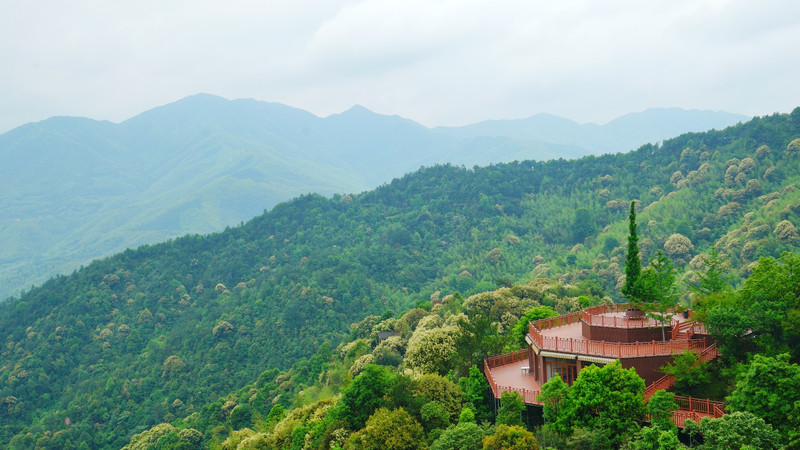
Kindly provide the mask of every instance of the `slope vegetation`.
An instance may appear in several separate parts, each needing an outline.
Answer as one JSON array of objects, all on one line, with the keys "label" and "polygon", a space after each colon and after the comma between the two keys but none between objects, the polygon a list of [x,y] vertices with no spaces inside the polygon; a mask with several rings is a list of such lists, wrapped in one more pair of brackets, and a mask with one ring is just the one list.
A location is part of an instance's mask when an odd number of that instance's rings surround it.
[{"label": "slope vegetation", "polygon": [[[231,101],[208,95],[197,95],[154,109],[119,124],[61,117],[23,126],[0,136],[0,205],[4,205],[0,223],[0,300],[57,273],[67,273],[92,260],[143,244],[156,242],[190,233],[208,233],[241,223],[281,202],[312,191],[322,195],[365,191],[428,164],[451,163],[469,166],[517,160],[576,157],[610,148],[621,151],[661,139],[667,133],[696,129],[680,121],[680,117],[696,117],[695,127],[721,127],[741,120],[741,116],[697,111],[672,111],[653,120],[648,112],[627,119],[651,124],[639,128],[648,131],[629,140],[607,139],[606,135],[620,135],[616,121],[604,127],[579,125],[564,119],[558,119],[569,124],[569,133],[548,134],[541,118],[522,122],[508,121],[502,128],[466,130],[463,137],[427,128],[404,118],[375,114],[359,106],[325,119],[284,105],[246,100]],[[683,124],[678,131],[671,127],[674,122]],[[535,127],[538,133],[523,131]]]},{"label": "slope vegetation", "polygon": [[576,161],[518,162],[471,169],[448,166],[429,167],[362,194],[327,198],[309,194],[280,205],[240,226],[207,236],[193,235],[125,252],[93,263],[69,276],[60,276],[0,306],[0,416],[0,443],[56,435],[99,447],[120,447],[141,430],[193,411],[253,381],[267,368],[284,369],[347,336],[349,325],[368,315],[406,309],[436,293],[467,295],[542,276],[557,277],[566,285],[581,285],[598,294],[618,299],[627,204],[637,198],[641,207],[641,251],[646,257],[663,248],[691,277],[692,260],[715,243],[729,253],[737,271],[745,277],[750,263],[760,256],[775,256],[798,245],[800,163],[800,108],[791,114],[766,117],[720,131],[689,134],[625,154],[584,157]]}]

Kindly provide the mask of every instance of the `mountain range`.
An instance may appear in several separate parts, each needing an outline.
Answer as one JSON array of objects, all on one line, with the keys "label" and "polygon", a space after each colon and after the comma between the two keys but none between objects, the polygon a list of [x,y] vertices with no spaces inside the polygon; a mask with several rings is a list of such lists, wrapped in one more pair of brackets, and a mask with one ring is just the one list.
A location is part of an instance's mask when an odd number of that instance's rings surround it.
[{"label": "mountain range", "polygon": [[428,128],[405,118],[376,114],[360,106],[323,118],[286,105],[248,100],[229,100],[201,93],[143,113],[119,124],[72,117],[56,117],[16,128],[0,136],[0,206],[0,298],[6,298],[57,273],[67,273],[92,260],[129,248],[191,233],[207,233],[235,225],[300,194],[312,192],[325,194],[362,192],[424,166],[443,163],[471,166],[530,159],[542,160],[627,151],[647,142],[656,142],[684,132],[727,127],[747,117],[721,112],[654,109],[621,117],[605,125],[581,124],[554,116],[540,114],[526,119],[489,121],[461,127]]},{"label": "mountain range", "polygon": [[[456,347],[461,371],[479,363],[497,343],[493,334],[513,330],[524,309],[536,302],[560,313],[576,311],[583,305],[623,300],[630,206],[637,208],[639,254],[644,264],[663,254],[673,263],[677,294],[690,305],[690,285],[710,270],[707,257],[719,251],[718,278],[730,289],[749,281],[757,266],[780,265],[772,259],[798,249],[800,218],[800,110],[757,119],[721,130],[686,134],[625,153],[585,156],[576,160],[523,161],[468,168],[433,164],[370,190],[352,195],[303,195],[280,204],[242,224],[208,235],[193,234],[100,258],[69,275],[56,276],[0,306],[0,448],[119,448],[135,441],[130,448],[171,447],[152,435],[170,425],[185,437],[214,448],[245,428],[267,430],[274,405],[294,410],[288,415],[311,414],[304,407],[319,400],[328,401],[353,381],[359,368],[371,361],[395,367],[409,358],[413,329],[467,327],[456,333],[471,340]],[[725,326],[724,336],[758,335],[761,343],[796,354],[796,298],[791,271],[775,283],[761,271],[762,285],[774,286],[775,295],[752,291],[765,325],[738,320],[751,312],[729,312],[726,306],[716,322]],[[396,331],[409,346],[379,354],[379,332]],[[461,321],[461,308],[486,310],[492,319]],[[283,434],[296,435],[300,447],[308,430],[296,420]],[[740,304],[739,297],[722,297],[718,306]],[[451,317],[421,317],[435,311],[450,312]]]}]

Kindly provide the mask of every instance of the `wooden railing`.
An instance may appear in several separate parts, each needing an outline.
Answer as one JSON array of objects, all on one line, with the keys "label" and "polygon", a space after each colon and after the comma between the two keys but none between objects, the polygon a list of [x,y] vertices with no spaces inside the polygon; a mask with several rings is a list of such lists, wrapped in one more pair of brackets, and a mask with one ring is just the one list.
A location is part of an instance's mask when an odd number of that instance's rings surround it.
[{"label": "wooden railing", "polygon": [[683,333],[689,336],[692,334],[688,332],[693,328],[693,322],[684,322],[678,323],[672,328],[671,338],[676,340],[679,334]]},{"label": "wooden railing", "polygon": [[672,413],[671,421],[679,428],[684,428],[684,422],[689,419],[695,422],[699,423],[704,415],[699,414],[695,412],[689,411],[677,410]]},{"label": "wooden railing", "polygon": [[529,322],[529,326],[532,326],[538,330],[549,329],[574,324],[580,321],[582,312],[575,312],[555,317],[550,317],[538,320],[533,322]]},{"label": "wooden railing", "polygon": [[707,362],[719,356],[719,351],[715,343],[714,343],[703,349],[700,353],[701,360],[704,362]]},{"label": "wooden railing", "polygon": [[[686,419],[690,419],[698,423],[704,417],[711,417],[718,418],[724,415],[724,403],[707,399],[701,399],[689,397],[675,396],[675,401],[678,405],[679,409],[673,412],[672,421],[678,428],[683,428]],[[671,388],[675,382],[675,377],[671,375],[665,375],[648,386],[644,392],[645,402],[649,401],[653,394],[660,390],[665,390]],[[697,364],[701,361],[706,362],[717,357],[719,354],[716,344],[712,344],[700,351],[700,359]]]},{"label": "wooden railing", "polygon": [[[675,382],[675,377],[671,375],[665,375],[649,385],[644,391],[645,401],[649,401],[650,397],[658,390],[666,390],[672,387]],[[701,362],[707,362],[719,356],[719,352],[714,342],[700,352],[700,360],[695,363],[696,366]]]},{"label": "wooden railing", "polygon": [[666,390],[670,388],[674,385],[675,381],[675,377],[672,375],[665,375],[652,383],[645,389],[644,394],[645,401],[648,402],[654,393],[660,390]]},{"label": "wooden railing", "polygon": [[524,360],[528,358],[528,349],[523,349],[515,352],[489,357],[484,360],[485,364],[487,368],[493,368],[499,366],[505,365]]},{"label": "wooden railing", "polygon": [[706,347],[705,337],[700,339],[640,342],[626,343],[616,342],[596,341],[584,339],[564,338],[553,336],[544,336],[534,324],[529,324],[529,336],[540,350],[556,351],[614,358],[645,356],[660,356],[694,350],[699,351]]},{"label": "wooden railing", "polygon": [[705,327],[702,323],[691,321],[687,321],[685,322],[679,322],[674,325],[672,331],[672,338],[675,339],[679,334],[684,333],[689,337],[695,334],[707,335],[709,334]]},{"label": "wooden railing", "polygon": [[[672,411],[671,421],[679,428],[683,428],[685,420],[689,419],[699,423],[703,417],[708,417],[717,418],[721,417],[725,414],[724,409],[724,403],[707,399],[700,399],[689,397],[675,396],[674,399],[678,406],[677,410]],[[650,420],[649,414],[647,419]],[[649,401],[648,397],[645,401]]]},{"label": "wooden railing", "polygon": [[[610,316],[606,314],[610,313],[624,311],[629,308],[629,304],[605,304],[585,309],[581,311],[581,321],[593,326],[599,326],[619,328],[646,328],[662,326],[668,326],[652,319],[642,318],[632,318],[617,316]],[[677,319],[673,318],[668,325],[673,326],[678,323]]]},{"label": "wooden railing", "polygon": [[495,398],[500,398],[503,392],[516,392],[522,397],[524,404],[531,404],[540,405],[542,404],[537,397],[541,394],[541,391],[535,390],[531,390],[523,388],[512,387],[506,386],[496,386]]},{"label": "wooden railing", "polygon": [[[606,313],[617,312],[627,309],[627,304],[598,305],[578,312],[542,319],[529,323],[529,336],[539,349],[615,358],[646,356],[659,356],[695,350],[699,351],[706,347],[705,339],[675,339],[668,341],[659,341],[626,343],[599,341],[594,341],[585,339],[563,338],[555,336],[545,336],[541,331],[583,322],[598,326],[605,326],[621,328],[635,328],[659,326],[659,322],[649,319],[632,319],[621,317],[605,316]],[[678,319],[673,319],[673,337],[680,326]],[[697,324],[689,328],[701,326]]]},{"label": "wooden railing", "polygon": [[521,350],[516,352],[496,356],[484,359],[484,372],[493,394],[495,398],[500,398],[503,392],[516,392],[520,394],[525,404],[541,404],[538,399],[538,395],[542,392],[538,390],[533,390],[508,386],[498,386],[491,372],[491,368],[513,363],[523,360],[527,358],[527,350]]},{"label": "wooden railing", "polygon": [[702,399],[680,396],[675,396],[675,401],[678,405],[680,410],[685,411],[689,411],[713,417],[721,417],[724,413],[724,402],[715,401],[708,399]]},{"label": "wooden railing", "polygon": [[[645,401],[649,401],[650,397],[658,390],[666,390],[672,387],[675,382],[675,377],[671,375],[665,375],[649,385],[644,391]],[[719,354],[716,344],[712,344],[700,352],[700,359],[697,363],[701,361],[707,362],[717,357]]]}]

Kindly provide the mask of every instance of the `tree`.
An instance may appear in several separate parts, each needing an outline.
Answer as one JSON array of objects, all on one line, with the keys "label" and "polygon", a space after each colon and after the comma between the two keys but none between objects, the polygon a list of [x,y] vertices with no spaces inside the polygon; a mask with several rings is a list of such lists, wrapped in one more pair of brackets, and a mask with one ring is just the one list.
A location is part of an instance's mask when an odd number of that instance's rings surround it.
[{"label": "tree", "polygon": [[577,243],[582,243],[586,237],[594,235],[594,221],[590,210],[586,208],[579,208],[575,210],[575,215],[573,220],[571,229],[572,233],[573,241]]},{"label": "tree", "polygon": [[479,363],[488,355],[501,353],[503,348],[503,337],[499,335],[497,328],[492,322],[492,318],[482,312],[470,313],[468,318],[460,318],[458,321],[458,327],[459,331],[456,348],[456,353],[459,366],[462,371],[472,365]]},{"label": "tree", "polygon": [[722,353],[738,359],[745,359],[748,353],[753,350],[752,319],[749,315],[748,306],[743,304],[740,295],[736,294],[715,294],[705,300],[701,317],[706,327],[716,342]]},{"label": "tree", "polygon": [[672,412],[679,408],[674,399],[676,394],[663,390],[659,390],[653,394],[647,404],[647,410],[650,417],[651,426],[667,431],[676,431],[677,427],[672,421]]},{"label": "tree", "polygon": [[538,450],[538,443],[533,433],[529,432],[520,426],[512,426],[501,424],[497,428],[494,434],[483,439],[483,449],[512,450],[518,449],[523,450]]},{"label": "tree", "polygon": [[690,436],[703,435],[703,444],[698,448],[705,449],[772,449],[784,448],[780,445],[780,436],[772,427],[761,418],[756,416],[749,412],[740,412],[736,411],[718,418],[712,418],[706,417],[702,418],[699,424],[689,419],[684,422],[685,430]]},{"label": "tree", "polygon": [[497,413],[496,423],[499,424],[522,426],[523,423],[521,415],[525,408],[523,400],[520,394],[516,392],[510,392],[506,391],[501,393],[501,405]]},{"label": "tree", "polygon": [[559,314],[549,306],[537,306],[525,312],[512,329],[511,331],[513,342],[523,349],[527,345],[525,338],[529,329],[529,322],[549,317],[555,317]]},{"label": "tree", "polygon": [[669,325],[674,308],[678,305],[679,293],[676,287],[676,270],[667,256],[659,250],[646,269],[642,271],[637,284],[643,302],[642,306],[647,312],[647,316],[655,320],[661,324],[662,340],[666,340],[664,327]]},{"label": "tree", "polygon": [[419,447],[419,443],[424,441],[424,432],[422,426],[402,408],[390,411],[385,408],[380,408],[368,419],[363,429],[353,434],[346,443],[345,449],[365,449],[369,450],[394,449],[414,449]]},{"label": "tree", "polygon": [[435,429],[444,429],[450,425],[450,415],[442,406],[438,401],[431,401],[424,404],[420,409],[420,417],[425,430],[429,432]]},{"label": "tree", "polygon": [[800,290],[800,255],[784,252],[779,259],[769,258],[762,258],[753,269],[751,274],[739,291],[731,295],[721,294],[713,295],[704,302],[705,322],[708,329],[728,354],[744,359],[748,352],[755,351],[770,356],[774,356],[783,353],[790,353],[792,362],[800,362]]},{"label": "tree", "polygon": [[[553,377],[544,384],[538,399],[543,405],[543,417],[546,423],[551,424],[557,428],[558,419],[561,414],[566,402],[569,391],[569,386],[563,381],[557,372]],[[562,434],[568,434],[569,430],[561,429]]]},{"label": "tree", "polygon": [[800,300],[800,255],[785,251],[778,260],[771,258],[762,258],[738,293],[741,299],[740,305],[746,309],[743,313],[750,321],[750,334],[761,351],[771,355],[789,352],[795,362],[800,362]]},{"label": "tree", "polygon": [[696,274],[700,281],[695,284],[689,284],[689,288],[693,292],[700,298],[732,290],[730,283],[734,276],[728,275],[729,263],[727,256],[721,255],[717,250],[715,245],[713,245],[708,255],[701,255],[704,267],[704,271],[697,271]]},{"label": "tree", "polygon": [[393,375],[387,368],[375,365],[367,365],[363,371],[357,376],[343,393],[339,405],[339,417],[346,422],[351,429],[356,430],[362,428],[372,413],[378,408],[384,406],[385,401],[384,397],[392,383]]},{"label": "tree", "polygon": [[428,329],[417,329],[409,340],[404,361],[406,366],[424,373],[436,373],[445,374],[450,368],[450,363],[456,353],[456,341],[458,337],[458,328],[451,326]]},{"label": "tree", "polygon": [[458,425],[452,426],[447,429],[431,444],[431,450],[451,450],[474,449],[480,449],[482,445],[482,441],[485,436],[484,430],[474,423],[459,423]]},{"label": "tree", "polygon": [[654,426],[642,428],[627,445],[627,450],[674,450],[688,448],[679,441],[677,431],[677,427],[673,430],[667,430]]},{"label": "tree", "polygon": [[418,379],[414,392],[414,398],[421,404],[425,404],[429,402],[434,401],[438,403],[448,415],[448,421],[455,421],[458,417],[462,409],[463,394],[459,386],[445,378],[435,374],[426,374]]},{"label": "tree", "polygon": [[685,265],[691,259],[691,255],[694,250],[694,246],[689,238],[679,233],[674,233],[664,242],[664,249],[669,256],[680,266]]},{"label": "tree", "polygon": [[645,385],[643,379],[636,374],[635,369],[624,369],[618,360],[601,368],[592,365],[581,370],[578,377],[570,388],[554,424],[554,428],[566,434],[571,434],[576,427],[603,433],[612,443],[619,445],[626,436],[630,436],[639,428],[639,424],[644,420],[645,407],[643,396]]},{"label": "tree", "polygon": [[698,351],[688,351],[678,354],[674,354],[671,362],[663,366],[660,370],[665,374],[675,376],[675,387],[681,391],[686,391],[694,387],[711,381],[711,373],[709,370],[709,362],[703,361]]},{"label": "tree", "polygon": [[231,426],[235,431],[252,425],[253,409],[249,404],[245,403],[236,406],[232,411],[228,420]]},{"label": "tree", "polygon": [[485,377],[481,372],[476,365],[472,365],[469,370],[469,376],[459,378],[458,384],[462,391],[463,400],[469,404],[474,412],[474,414],[479,422],[489,420],[492,414],[488,406],[488,399],[489,385]]},{"label": "tree", "polygon": [[638,289],[638,283],[641,273],[641,262],[639,254],[638,241],[635,206],[635,201],[632,201],[630,206],[629,221],[629,232],[626,257],[625,273],[626,277],[622,292],[633,306],[640,303],[640,295]]},{"label": "tree", "polygon": [[740,377],[733,393],[727,399],[729,408],[735,411],[747,411],[763,419],[788,439],[800,444],[800,365],[790,363],[789,354],[782,354],[775,357],[756,355],[745,371]]},{"label": "tree", "polygon": [[151,448],[155,447],[159,439],[171,433],[179,431],[179,430],[170,424],[162,423],[131,437],[130,442],[123,449],[133,450]]}]

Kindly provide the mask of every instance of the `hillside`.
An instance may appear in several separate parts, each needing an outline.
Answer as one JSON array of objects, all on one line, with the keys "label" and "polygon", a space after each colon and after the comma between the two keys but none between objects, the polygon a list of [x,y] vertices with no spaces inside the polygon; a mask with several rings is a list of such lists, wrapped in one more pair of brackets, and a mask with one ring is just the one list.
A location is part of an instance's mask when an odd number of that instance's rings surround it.
[{"label": "hillside", "polygon": [[99,447],[121,447],[135,432],[194,410],[257,379],[268,368],[284,369],[347,336],[349,325],[367,315],[404,310],[435,293],[468,295],[539,277],[553,277],[568,285],[581,285],[600,295],[619,298],[626,230],[626,208],[632,198],[640,201],[641,247],[645,259],[661,247],[690,277],[695,257],[715,244],[730,257],[736,273],[746,276],[757,258],[796,248],[800,219],[799,108],[791,114],[769,116],[720,131],[687,134],[625,154],[589,156],[574,161],[518,162],[471,169],[438,165],[404,176],[374,190],[350,196],[307,195],[285,203],[237,227],[206,236],[192,235],[126,252],[93,263],[71,275],[58,277],[0,306],[0,397],[3,401],[0,445],[20,433],[38,437],[55,433]]},{"label": "hillside", "polygon": [[[309,192],[328,196],[336,193],[361,192],[420,168],[438,163],[450,163],[467,167],[514,160],[572,158],[607,151],[625,151],[681,132],[727,126],[744,118],[724,113],[666,110],[654,115],[651,111],[624,117],[604,126],[580,125],[568,120],[535,116],[525,121],[499,121],[489,128],[482,125],[451,129],[429,129],[404,118],[375,114],[359,106],[325,119],[284,105],[246,100],[231,101],[208,95],[197,95],[143,113],[119,124],[75,118],[60,117],[24,126],[0,135],[0,205],[4,206],[0,223],[0,300],[58,273],[68,273],[98,257],[190,233],[208,233],[241,223],[284,201]],[[565,133],[550,127],[552,119],[565,124]],[[632,122],[639,131],[626,140],[619,137],[630,131]]]}]

